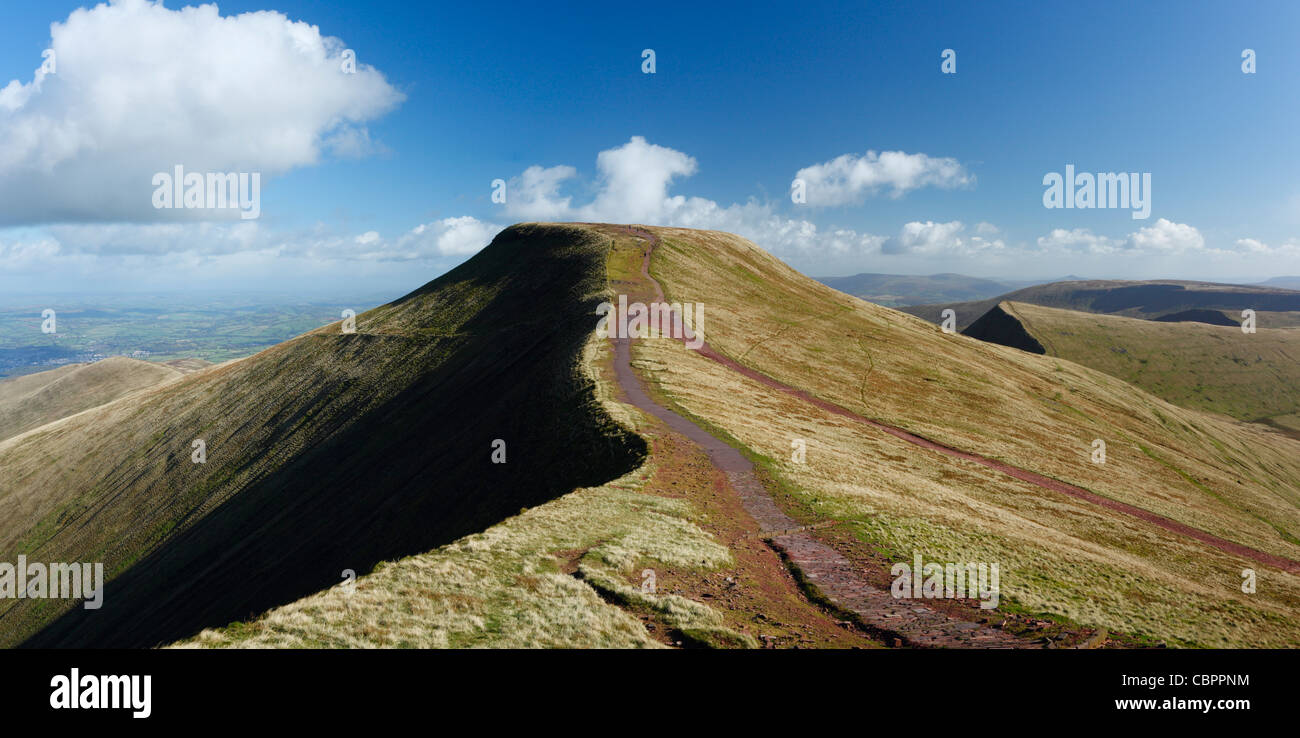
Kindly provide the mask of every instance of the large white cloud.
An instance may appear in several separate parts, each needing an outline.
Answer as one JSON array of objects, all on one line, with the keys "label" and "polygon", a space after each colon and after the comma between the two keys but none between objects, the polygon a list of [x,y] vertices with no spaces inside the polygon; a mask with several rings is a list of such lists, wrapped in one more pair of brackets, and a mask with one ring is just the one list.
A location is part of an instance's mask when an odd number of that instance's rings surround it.
[{"label": "large white cloud", "polygon": [[[1056,229],[1037,239],[1038,246],[1044,251],[1070,252],[1102,255],[1122,253],[1173,256],[1203,254],[1227,254],[1232,250],[1209,248],[1199,230],[1193,226],[1160,218],[1153,225],[1141,228],[1120,239],[1094,233],[1087,228]],[[1240,251],[1256,250],[1264,245],[1249,239],[1237,240],[1236,245]]]},{"label": "large white cloud", "polygon": [[802,180],[806,187],[806,204],[816,206],[834,206],[860,202],[869,196],[885,191],[892,197],[900,197],[908,191],[928,186],[954,188],[971,184],[975,179],[957,159],[931,157],[926,154],[897,151],[878,152],[869,150],[863,155],[845,154],[826,162],[802,168],[795,175],[795,180]]},{"label": "large white cloud", "polygon": [[697,160],[679,151],[649,143],[642,137],[635,136],[625,145],[600,152],[597,157],[597,166],[601,179],[601,188],[594,201],[581,211],[587,217],[604,219],[614,214],[620,214],[618,220],[652,222],[681,207],[686,200],[681,197],[668,198],[667,190],[675,177],[693,175],[697,169]]},{"label": "large white cloud", "polygon": [[1122,248],[1125,242],[1101,235],[1095,234],[1089,229],[1084,228],[1066,229],[1059,228],[1051,230],[1046,236],[1042,236],[1037,239],[1038,246],[1045,251],[1068,251],[1095,254],[1110,254]]},{"label": "large white cloud", "polygon": [[133,221],[222,216],[211,211],[155,210],[152,204],[152,175],[182,165],[188,172],[260,172],[263,178],[320,161],[325,152],[345,156],[364,155],[375,147],[364,124],[400,104],[404,96],[361,58],[352,74],[342,72],[343,41],[321,35],[317,27],[268,11],[221,17],[216,4],[172,10],[144,0],[120,0],[74,11],[65,21],[50,26],[55,73],[37,71],[31,82],[10,81],[0,92],[0,224],[64,221]]},{"label": "large white cloud", "polygon": [[1149,252],[1177,254],[1201,250],[1205,247],[1204,239],[1197,229],[1189,225],[1172,222],[1161,217],[1153,226],[1144,227],[1129,235],[1129,241],[1132,247]]},{"label": "large white cloud", "polygon": [[1002,240],[985,238],[998,230],[990,223],[980,223],[977,227],[977,235],[965,236],[965,225],[960,221],[940,223],[930,221],[922,222],[913,221],[904,224],[898,235],[885,241],[882,247],[882,254],[909,254],[929,256],[942,255],[974,256],[985,253],[1000,252],[1006,249],[1006,245]]}]

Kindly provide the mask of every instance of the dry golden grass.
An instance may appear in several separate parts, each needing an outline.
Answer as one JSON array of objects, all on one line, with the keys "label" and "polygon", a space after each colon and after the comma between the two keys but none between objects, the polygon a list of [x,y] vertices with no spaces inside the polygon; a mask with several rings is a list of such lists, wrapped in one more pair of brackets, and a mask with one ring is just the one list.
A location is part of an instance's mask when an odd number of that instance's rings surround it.
[{"label": "dry golden grass", "polygon": [[75,364],[48,371],[0,381],[0,440],[10,438],[52,422],[123,397],[133,392],[176,380],[186,373],[179,368],[118,356],[87,364]]},{"label": "dry golden grass", "polygon": [[[1063,480],[1258,549],[1300,559],[1300,443],[1250,424],[1174,406],[1105,374],[1062,360],[1034,355],[946,333],[920,319],[851,298],[803,277],[743,239],[720,233],[655,228],[663,240],[651,268],[671,299],[705,303],[704,331],[711,345],[767,374],[852,410],[950,445]],[[1187,646],[1300,646],[1300,579],[1226,554],[1121,514],[1035,487],[989,469],[938,455],[837,417],[740,377],[668,340],[640,343],[636,359],[684,409],[724,430],[769,460],[811,517],[844,520],[864,540],[902,561],[919,549],[929,561],[990,561],[1001,564],[1003,594],[1017,606]],[[1257,594],[1241,593],[1241,570],[1250,566],[1260,572]],[[808,464],[789,462],[793,438],[808,439]],[[1099,437],[1109,444],[1106,464],[1090,463],[1091,442]]]},{"label": "dry golden grass", "polygon": [[1261,328],[1249,335],[1239,328],[1192,322],[1161,322],[1051,308],[1022,303],[1003,303],[1004,309],[1018,320],[1044,347],[1049,355],[1067,359],[1127,381],[1175,404],[1220,413],[1248,421],[1290,414],[1300,410],[1300,328]]}]

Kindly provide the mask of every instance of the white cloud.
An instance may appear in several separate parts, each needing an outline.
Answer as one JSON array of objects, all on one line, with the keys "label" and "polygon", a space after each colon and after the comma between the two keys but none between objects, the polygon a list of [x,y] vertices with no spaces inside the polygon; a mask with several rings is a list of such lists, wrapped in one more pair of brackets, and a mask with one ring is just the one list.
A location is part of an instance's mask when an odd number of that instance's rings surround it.
[{"label": "white cloud", "polygon": [[951,188],[966,186],[974,182],[974,177],[956,159],[931,157],[923,153],[910,154],[902,151],[867,151],[865,155],[844,154],[830,161],[801,168],[794,177],[805,182],[807,204],[817,206],[835,206],[859,202],[884,190],[892,197],[898,198],[909,191],[928,186]]},{"label": "white cloud", "polygon": [[527,220],[534,220],[564,217],[570,212],[570,197],[560,197],[558,191],[561,183],[577,176],[577,170],[571,166],[558,166],[546,168],[536,165],[528,167],[519,177],[511,178],[506,189],[506,210],[510,215]]},{"label": "white cloud", "polygon": [[418,226],[397,242],[399,250],[412,250],[416,253],[428,255],[443,255],[456,256],[473,254],[482,249],[504,227],[499,225],[482,221],[470,216],[447,218]]},{"label": "white cloud", "polygon": [[681,207],[686,203],[683,197],[668,198],[667,189],[675,177],[693,175],[697,169],[697,160],[681,152],[649,143],[642,137],[635,136],[625,145],[600,152],[596,158],[601,180],[601,189],[593,202],[581,211],[586,218],[599,219],[615,214],[620,222],[654,222],[670,211]]},{"label": "white cloud", "polygon": [[898,235],[885,241],[881,248],[883,254],[942,255],[970,256],[1006,250],[1006,244],[1000,239],[988,239],[980,235],[964,236],[965,226],[960,220],[945,223],[912,221],[904,224]]},{"label": "white cloud", "polygon": [[798,255],[823,250],[833,254],[857,254],[877,251],[885,238],[848,230],[820,231],[812,222],[780,216],[770,204],[751,202],[724,206],[705,198],[667,194],[676,179],[693,175],[699,168],[696,160],[683,152],[651,143],[641,136],[632,136],[626,144],[597,153],[598,187],[594,198],[586,205],[574,206],[570,197],[558,194],[562,184],[578,175],[574,166],[530,167],[508,183],[506,212],[513,217],[534,220],[579,220],[601,222],[642,223],[728,231],[754,240],[777,255]]},{"label": "white cloud", "polygon": [[[727,231],[749,238],[773,254],[818,271],[833,263],[838,270],[861,269],[871,263],[910,270],[929,269],[941,257],[947,270],[982,269],[994,263],[1008,267],[1021,265],[1028,254],[1070,270],[1112,270],[1117,254],[1137,265],[1144,259],[1166,277],[1174,255],[1226,261],[1244,255],[1300,255],[1295,239],[1274,247],[1253,239],[1240,239],[1232,250],[1211,250],[1197,228],[1163,219],[1122,237],[1103,236],[1084,228],[1053,230],[1031,246],[1007,244],[1000,228],[983,220],[969,227],[961,221],[908,221],[891,237],[844,228],[821,228],[810,220],[788,217],[777,209],[782,203],[751,201],[725,205],[706,198],[671,194],[673,184],[699,170],[695,158],[633,136],[625,144],[597,153],[598,178],[585,204],[560,191],[579,176],[575,166],[531,166],[509,181],[505,211],[512,219],[633,222]],[[349,233],[322,225],[298,231],[274,231],[262,221],[219,223],[76,224],[0,231],[0,271],[55,274],[65,267],[91,275],[104,266],[166,272],[187,270],[192,275],[256,273],[273,274],[296,268],[315,275],[435,273],[486,246],[504,225],[466,215],[437,219],[388,237],[377,230]]]},{"label": "white cloud", "polygon": [[64,221],[144,221],[214,215],[209,211],[153,209],[151,175],[182,165],[189,172],[260,172],[266,177],[318,162],[325,151],[340,156],[362,156],[377,149],[363,124],[397,106],[404,97],[372,66],[358,62],[355,75],[341,72],[342,40],[321,36],[318,28],[271,11],[221,17],[215,4],[172,10],[144,0],[122,0],[72,12],[64,22],[52,24],[50,47],[55,53],[56,73],[37,72],[31,82],[10,81],[0,92],[0,224]]},{"label": "white cloud", "polygon": [[1129,235],[1129,244],[1133,248],[1148,252],[1157,252],[1171,254],[1180,254],[1190,251],[1202,250],[1205,246],[1205,241],[1197,229],[1189,225],[1175,223],[1161,217],[1153,226],[1145,227]]},{"label": "white cloud", "polygon": [[1235,243],[1239,251],[1255,255],[1277,255],[1295,256],[1300,255],[1300,240],[1292,238],[1278,245],[1270,245],[1253,238],[1237,239]]},{"label": "white cloud", "polygon": [[1207,248],[1203,235],[1193,226],[1177,223],[1161,218],[1152,226],[1144,227],[1120,239],[1097,234],[1086,228],[1078,228],[1070,230],[1054,229],[1047,236],[1039,237],[1036,242],[1040,248],[1049,251],[1101,254],[1122,253],[1176,255],[1217,252],[1218,250]]},{"label": "white cloud", "polygon": [[1068,230],[1058,228],[1053,230],[1046,236],[1038,237],[1037,242],[1039,248],[1050,251],[1067,251],[1084,252],[1092,254],[1106,254],[1115,252],[1123,247],[1123,241],[1092,233],[1089,229],[1079,228]]}]

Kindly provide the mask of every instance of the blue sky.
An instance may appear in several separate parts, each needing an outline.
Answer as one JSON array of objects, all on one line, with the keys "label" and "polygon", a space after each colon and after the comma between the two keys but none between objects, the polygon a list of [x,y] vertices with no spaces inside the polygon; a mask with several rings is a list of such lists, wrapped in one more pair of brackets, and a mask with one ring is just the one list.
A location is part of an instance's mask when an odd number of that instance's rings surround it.
[{"label": "blue sky", "polygon": [[[220,18],[189,18],[135,1],[87,12],[55,41],[61,68],[30,90],[52,32],[80,3],[6,3],[0,28],[0,87],[10,83],[9,103],[0,92],[0,191],[0,290],[230,288],[410,290],[466,258],[500,227],[520,220],[595,217],[735,229],[809,274],[956,272],[1014,279],[1064,275],[1255,280],[1300,272],[1300,152],[1294,131],[1300,112],[1300,50],[1293,41],[1300,9],[1295,3],[1060,3],[610,4],[347,2],[221,2]],[[150,174],[176,162],[201,171],[262,171],[261,216],[244,222],[149,207]],[[1043,176],[1070,164],[1086,172],[1150,172],[1151,218],[1136,221],[1125,209],[1053,210],[1043,207]],[[354,50],[365,74],[344,80],[315,73],[293,51],[268,51],[277,32],[296,40],[296,20]],[[806,205],[790,202],[790,183],[799,173],[827,178]],[[272,103],[306,90],[313,101],[287,115]],[[835,160],[878,185],[837,181]],[[489,199],[496,178],[509,180],[507,205]],[[957,74],[942,74],[940,52],[956,51]],[[656,74],[642,74],[641,50],[655,49]],[[523,175],[531,166],[554,176],[533,188]],[[1257,73],[1243,75],[1241,53],[1256,52]],[[256,26],[241,13],[276,10]],[[900,152],[894,167],[867,152]],[[330,144],[341,130],[358,146]],[[123,58],[154,47],[158,57]],[[323,41],[328,66],[338,49]],[[223,23],[225,35],[203,35]]]}]

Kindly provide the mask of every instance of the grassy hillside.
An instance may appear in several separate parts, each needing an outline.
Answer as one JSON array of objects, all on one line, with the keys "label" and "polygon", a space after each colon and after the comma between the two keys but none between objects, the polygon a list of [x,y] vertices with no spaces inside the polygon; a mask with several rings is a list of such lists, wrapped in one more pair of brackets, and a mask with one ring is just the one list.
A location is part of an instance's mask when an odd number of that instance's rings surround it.
[{"label": "grassy hillside", "polygon": [[963,330],[998,304],[1007,301],[1088,312],[1111,314],[1148,319],[1195,309],[1223,310],[1240,325],[1242,309],[1257,310],[1259,327],[1281,327],[1299,324],[1300,292],[1268,286],[1249,286],[1170,280],[1139,281],[1080,280],[1033,286],[983,300],[937,304],[917,305],[901,308],[905,312],[939,324],[943,309],[955,310],[957,330]]},{"label": "grassy hillside", "polygon": [[[578,368],[594,308],[604,294],[607,241],[575,228],[524,227],[510,228],[462,266],[399,300],[357,316],[355,334],[343,334],[335,323],[237,362],[226,363],[0,444],[0,561],[25,553],[33,561],[104,561],[109,577],[104,608],[92,613],[60,600],[23,600],[0,603],[0,644],[146,646],[191,635],[204,626],[226,624],[337,583],[346,568],[363,574],[380,561],[433,549],[571,490],[604,483],[637,467],[646,453],[643,441],[614,424],[595,399],[592,381]],[[507,464],[491,463],[494,439],[507,443]],[[206,441],[207,463],[191,463],[191,443]]]},{"label": "grassy hillside", "polygon": [[0,381],[0,441],[12,437],[54,421],[117,399],[136,391],[177,379],[183,374],[176,368],[124,357],[111,357],[94,363],[70,365],[61,368]]},{"label": "grassy hillside", "polygon": [[[1300,443],[1249,424],[1173,405],[1116,378],[1073,363],[947,334],[917,318],[850,298],[802,276],[751,243],[727,234],[656,228],[662,240],[651,268],[672,299],[705,303],[705,335],[716,349],[765,374],[861,414],[943,443],[1062,480],[1241,544],[1296,560],[1300,554]],[[670,341],[647,341],[637,344],[639,360],[656,383],[686,411],[728,434],[766,463],[783,485],[790,510],[807,521],[839,521],[827,534],[866,567],[887,570],[890,561],[908,561],[915,550],[931,561],[1001,563],[1004,607],[1042,613],[1179,645],[1300,646],[1300,579],[1108,509],[1021,482],[1000,472],[931,452],[818,409],[795,396],[764,387]],[[1248,595],[1240,589],[1242,569],[1256,568],[1267,585]],[[1109,455],[1103,465],[1089,459],[1094,438],[1106,440]],[[791,461],[791,442],[806,441],[807,463]]]},{"label": "grassy hillside", "polygon": [[[1263,328],[1252,334],[1243,333],[1239,326],[1219,326],[1198,322],[1160,322],[1064,310],[1019,303],[1002,303],[999,309],[1010,316],[1052,356],[1067,359],[1125,380],[1177,405],[1222,413],[1243,420],[1260,420],[1300,412],[1300,328]],[[974,337],[1008,345],[1004,338],[978,331],[978,323],[966,332]]]},{"label": "grassy hillside", "polygon": [[[724,473],[714,467],[700,449],[624,401],[614,378],[611,343],[592,334],[582,361],[608,414],[649,441],[652,455],[634,472],[599,487],[580,489],[433,551],[387,562],[349,588],[339,585],[247,620],[207,630],[178,644],[182,647],[660,647],[667,645],[691,647],[880,647],[879,641],[845,624],[809,601],[773,550],[760,539],[757,525],[743,510]],[[607,265],[610,294],[636,290],[640,263],[622,241]],[[589,226],[612,243],[622,238],[617,230]],[[658,578],[654,592],[643,587],[647,570]]]},{"label": "grassy hillside", "polygon": [[[703,328],[711,345],[748,366],[868,417],[1072,483],[1240,543],[1294,559],[1300,556],[1300,443],[1250,424],[1173,405],[1114,377],[1065,360],[1030,354],[943,332],[916,318],[853,299],[802,276],[752,244],[730,234],[661,228],[651,269],[673,299],[704,303]],[[1002,571],[1002,613],[1025,613],[1102,628],[1176,646],[1300,646],[1300,577],[1232,555],[1122,513],[1044,489],[983,466],[919,448],[745,377],[670,340],[635,342],[633,363],[663,399],[741,447],[770,474],[784,508],[886,584],[889,565],[920,552],[927,561],[998,563]],[[541,644],[646,645],[608,606],[613,602],[634,611],[670,610],[672,605],[636,599],[625,589],[643,565],[660,567],[686,550],[718,551],[692,531],[699,525],[737,554],[746,538],[720,532],[733,517],[641,498],[645,484],[635,475],[603,487],[579,491],[438,550],[387,564],[347,595],[338,587],[267,613],[255,621],[204,632],[184,645],[528,645]],[[608,558],[602,581],[622,586],[601,605],[560,575],[594,561],[603,541],[635,551],[651,539],[658,548]],[[619,229],[588,226],[610,240],[611,288],[633,292],[644,242]],[[696,597],[677,605],[741,632],[729,600]],[[716,500],[720,493],[695,479],[660,486],[669,496]],[[636,507],[660,511],[673,526],[648,537]],[[1241,570],[1258,569],[1259,587],[1253,595],[1241,592]],[[1091,463],[1091,442],[1100,437],[1109,443],[1105,465]],[[656,443],[647,468],[657,470],[674,458]],[[768,579],[740,577],[740,592],[762,592]],[[790,459],[795,438],[807,442],[806,463]],[[702,554],[697,568],[727,567],[723,559]],[[591,629],[589,637],[573,634],[578,620]]]}]

